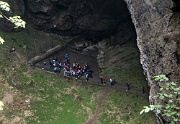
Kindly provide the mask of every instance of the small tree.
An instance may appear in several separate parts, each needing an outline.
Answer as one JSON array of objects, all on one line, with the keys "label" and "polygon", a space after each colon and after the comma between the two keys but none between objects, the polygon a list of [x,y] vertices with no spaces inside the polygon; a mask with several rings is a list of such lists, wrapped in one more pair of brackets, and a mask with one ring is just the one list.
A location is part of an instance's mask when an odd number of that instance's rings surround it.
[{"label": "small tree", "polygon": [[178,87],[176,83],[172,82],[170,82],[168,78],[164,75],[157,75],[159,76],[154,76],[154,80],[161,83],[164,82],[164,85],[160,87],[160,90],[157,96],[160,100],[161,104],[152,105],[146,106],[144,106],[144,108],[140,113],[140,114],[149,112],[150,111],[156,111],[158,113],[164,113],[162,114],[164,117],[168,117],[170,119],[170,123],[173,124],[179,123],[180,121],[180,97],[179,99],[180,91],[180,87]]},{"label": "small tree", "polygon": [[[5,14],[3,14],[4,11],[8,11],[6,12],[10,11],[10,5],[6,2],[0,1],[0,18],[4,18],[9,21],[13,23],[15,26],[14,28],[16,28],[20,27],[25,28],[25,26],[26,22],[22,20],[20,16],[7,17]],[[4,43],[4,39],[0,37],[0,44],[3,44]]]}]

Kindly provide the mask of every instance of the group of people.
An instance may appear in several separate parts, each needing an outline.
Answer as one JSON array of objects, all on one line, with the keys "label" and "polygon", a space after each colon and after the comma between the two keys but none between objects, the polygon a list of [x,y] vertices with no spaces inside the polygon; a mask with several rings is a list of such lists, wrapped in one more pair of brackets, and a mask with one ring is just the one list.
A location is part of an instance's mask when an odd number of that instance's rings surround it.
[{"label": "group of people", "polygon": [[[100,76],[100,85],[106,85],[107,82],[105,78],[101,75]],[[108,82],[109,82],[111,86],[114,85],[115,85],[115,80],[112,78],[110,78]]]},{"label": "group of people", "polygon": [[[64,57],[63,61],[59,60],[61,59],[56,57],[54,59],[50,58],[49,59],[49,65],[52,70],[56,73],[60,73],[62,69],[63,71],[63,75],[67,77],[75,77],[76,80],[80,79],[81,77],[85,76],[86,83],[90,78],[93,78],[92,74],[93,72],[91,68],[87,63],[85,64],[81,67],[79,63],[75,63],[74,61],[71,65],[70,60],[68,54],[65,54]],[[115,79],[111,78],[107,80],[102,75],[98,76],[100,77],[100,85],[106,85],[108,82],[110,85],[111,86],[115,85],[116,82]],[[130,89],[131,88],[129,83],[127,83],[127,88],[126,92],[128,92]],[[143,86],[142,92],[143,90],[143,94],[145,93],[145,89]],[[45,65],[47,66],[46,62],[44,62],[44,66]]]},{"label": "group of people", "polygon": [[[60,58],[55,57],[54,59],[50,58],[49,59],[49,65],[51,69],[53,69],[54,72],[58,74],[59,73],[62,71],[63,71],[63,76],[70,77],[75,77],[76,80],[81,79],[79,78],[85,77],[86,82],[88,82],[90,78],[93,78],[92,74],[93,72],[91,68],[87,63],[82,66],[77,62],[70,63],[70,60],[68,54],[66,54],[65,53],[64,58],[62,61]],[[111,86],[115,84],[115,80],[111,78],[110,78],[108,82],[101,74],[100,77],[100,85],[105,85],[109,82]],[[45,65],[47,66],[46,62],[44,62],[44,66]]]},{"label": "group of people", "polygon": [[49,63],[50,67],[54,70],[55,73],[60,73],[62,69],[63,71],[63,75],[69,77],[71,76],[77,78],[75,79],[79,79],[85,75],[86,81],[88,81],[91,77],[92,79],[92,72],[93,72],[89,65],[86,63],[87,64],[83,64],[85,65],[81,67],[79,63],[77,63],[73,62],[71,66],[70,60],[68,54],[66,54],[64,55],[64,59],[62,62],[59,58],[55,57],[54,59],[50,58],[49,59]]}]

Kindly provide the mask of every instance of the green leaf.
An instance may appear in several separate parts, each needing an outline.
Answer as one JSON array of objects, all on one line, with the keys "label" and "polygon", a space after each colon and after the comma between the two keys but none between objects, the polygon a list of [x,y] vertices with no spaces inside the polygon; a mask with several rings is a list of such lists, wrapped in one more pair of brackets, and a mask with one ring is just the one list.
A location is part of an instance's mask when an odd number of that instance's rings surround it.
[{"label": "green leaf", "polygon": [[177,113],[177,116],[180,116],[180,113]]},{"label": "green leaf", "polygon": [[4,103],[1,101],[0,102],[0,110],[3,110]]},{"label": "green leaf", "polygon": [[170,107],[170,105],[168,103],[166,106],[166,109],[169,109]]},{"label": "green leaf", "polygon": [[165,80],[163,79],[158,80],[161,82]]},{"label": "green leaf", "polygon": [[160,91],[161,91],[165,88],[163,88],[161,86]]},{"label": "green leaf", "polygon": [[177,112],[174,111],[169,114],[174,115],[177,113]]},{"label": "green leaf", "polygon": [[178,119],[176,118],[173,120],[176,122],[178,122]]},{"label": "green leaf", "polygon": [[171,121],[171,123],[169,124],[175,124],[175,122]]},{"label": "green leaf", "polygon": [[2,105],[1,107],[0,105],[0,111],[4,110],[3,109]]},{"label": "green leaf", "polygon": [[160,81],[160,82],[164,81],[168,81],[169,80],[166,76],[162,74],[163,75],[160,75],[154,76],[155,81]]},{"label": "green leaf", "polygon": [[164,79],[164,81],[168,81],[169,80],[166,76]]},{"label": "green leaf", "polygon": [[144,113],[144,109],[139,113],[142,114]]},{"label": "green leaf", "polygon": [[169,90],[169,88],[167,87],[164,89]]},{"label": "green leaf", "polygon": [[173,82],[170,82],[171,85],[175,86],[177,85]]},{"label": "green leaf", "polygon": [[20,16],[12,16],[14,17],[9,17],[9,22],[10,20],[13,24],[14,22],[15,28],[16,28],[20,27],[25,28],[26,22],[22,20]]},{"label": "green leaf", "polygon": [[167,97],[172,98],[173,98],[173,95],[171,94]]},{"label": "green leaf", "polygon": [[144,109],[148,108],[148,106],[143,106]]},{"label": "green leaf", "polygon": [[5,42],[4,39],[3,40],[0,36],[0,44],[3,44]]},{"label": "green leaf", "polygon": [[162,101],[164,98],[164,96],[162,95],[159,97]]},{"label": "green leaf", "polygon": [[174,91],[178,91],[176,92],[180,91],[180,90],[179,86],[178,88],[174,88]]},{"label": "green leaf", "polygon": [[149,109],[152,111],[156,108],[155,107],[154,105],[150,105]]},{"label": "green leaf", "polygon": [[143,111],[146,113],[150,111],[150,108],[147,108]]},{"label": "green leaf", "polygon": [[173,103],[173,100],[169,100],[169,103]]},{"label": "green leaf", "polygon": [[10,11],[10,7],[8,3],[6,2],[0,1],[0,7],[1,9],[6,11]]},{"label": "green leaf", "polygon": [[4,104],[1,100],[0,102],[0,106],[4,106]]},{"label": "green leaf", "polygon": [[165,115],[169,117],[172,116],[168,113],[164,113],[163,115]]},{"label": "green leaf", "polygon": [[156,105],[156,108],[161,109],[162,109],[162,105],[158,105],[160,104]]},{"label": "green leaf", "polygon": [[163,95],[166,97],[168,97],[168,94],[164,93]]}]

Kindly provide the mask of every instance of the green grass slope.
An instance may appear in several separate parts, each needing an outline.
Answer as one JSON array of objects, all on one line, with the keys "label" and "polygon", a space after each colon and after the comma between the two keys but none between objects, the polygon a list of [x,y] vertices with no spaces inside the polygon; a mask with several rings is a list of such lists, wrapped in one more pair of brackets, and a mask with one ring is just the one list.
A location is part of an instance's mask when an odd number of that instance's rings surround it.
[{"label": "green grass slope", "polygon": [[[0,98],[3,99],[6,94],[11,94],[13,97],[13,102],[5,104],[3,112],[0,113],[0,117],[4,117],[0,122],[5,123],[32,124],[85,124],[96,113],[97,117],[93,122],[97,124],[155,124],[156,122],[154,115],[151,113],[143,115],[139,114],[144,105],[148,105],[148,101],[147,98],[142,97],[127,93],[123,91],[114,90],[111,88],[105,87],[101,87],[94,85],[89,84],[85,84],[71,80],[49,73],[31,68],[26,65],[26,50],[24,50],[23,46],[29,44],[27,45],[31,47],[32,42],[31,41],[35,39],[42,39],[37,35],[40,33],[42,37],[42,32],[35,30],[31,27],[26,27],[28,28],[21,32],[15,33],[8,33],[0,32],[0,35],[7,41],[2,45],[0,45]],[[132,68],[128,71],[129,66],[123,65],[117,66],[120,68],[112,69],[105,69],[104,73],[110,76],[116,74],[116,78],[120,74],[119,82],[124,82],[128,80],[134,82],[145,82],[138,74],[138,79],[135,78],[137,73],[133,73]],[[106,92],[108,92],[102,103],[99,105],[101,99],[99,99],[99,95]],[[125,73],[116,73],[117,69],[119,69],[123,72],[122,68],[126,68],[126,74],[130,73],[131,76],[123,75]],[[16,49],[16,53],[10,53],[9,48],[13,45]],[[140,74],[139,66],[137,65],[132,67]],[[116,53],[117,57],[122,51],[118,48],[116,49],[120,51]],[[136,84],[137,87],[142,84]],[[98,114],[97,111],[97,106],[99,109]],[[123,62],[127,64],[125,59]],[[14,42],[12,42],[12,38]]]}]

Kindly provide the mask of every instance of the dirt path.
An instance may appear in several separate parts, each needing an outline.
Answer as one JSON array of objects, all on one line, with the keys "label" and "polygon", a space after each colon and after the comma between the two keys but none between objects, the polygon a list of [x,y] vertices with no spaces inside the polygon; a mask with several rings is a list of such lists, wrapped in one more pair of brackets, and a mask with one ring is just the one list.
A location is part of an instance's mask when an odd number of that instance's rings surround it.
[{"label": "dirt path", "polygon": [[92,124],[98,119],[102,105],[103,105],[103,103],[110,92],[109,93],[109,89],[107,93],[107,90],[106,90],[104,91],[103,92],[99,94],[98,99],[98,101],[95,112],[87,121],[85,124]]}]

